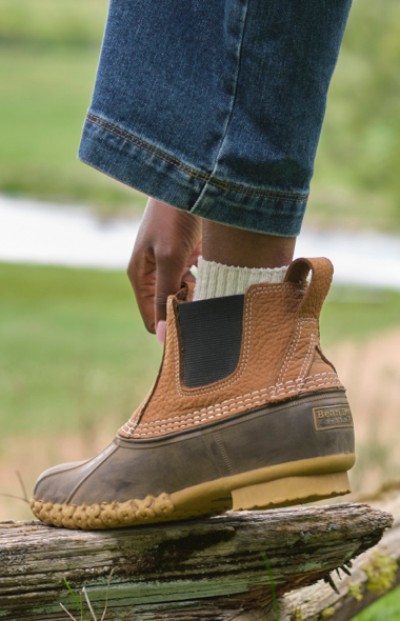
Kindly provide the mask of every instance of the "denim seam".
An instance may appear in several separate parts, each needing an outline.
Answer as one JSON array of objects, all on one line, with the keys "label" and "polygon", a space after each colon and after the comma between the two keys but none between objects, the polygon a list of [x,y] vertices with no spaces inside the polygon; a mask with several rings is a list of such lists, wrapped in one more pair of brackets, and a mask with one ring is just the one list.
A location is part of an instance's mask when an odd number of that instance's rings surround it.
[{"label": "denim seam", "polygon": [[195,178],[205,181],[209,178],[207,175],[199,172],[183,163],[179,160],[169,155],[163,151],[131,133],[93,113],[89,113],[87,116],[87,120],[106,130],[120,138],[122,138],[148,151],[153,155],[182,170]]},{"label": "denim seam", "polygon": [[215,179],[220,155],[227,136],[236,102],[238,89],[238,85],[241,65],[242,49],[248,9],[248,0],[241,0],[241,16],[240,23],[237,27],[238,31],[236,35],[233,47],[230,51],[234,58],[234,68],[230,77],[230,89],[227,88],[228,102],[225,119],[222,129],[218,147],[215,158],[214,164],[208,181],[211,185]]},{"label": "denim seam", "polygon": [[[246,24],[248,11],[248,0],[242,0],[241,22],[240,27],[235,44],[234,54],[235,70],[229,100],[229,107],[220,141],[213,168],[208,183],[213,184],[217,174],[219,160],[228,132],[237,98],[239,79],[241,67],[242,53],[243,43]],[[279,198],[275,192],[272,198]]]},{"label": "denim seam", "polygon": [[88,113],[87,117],[87,121],[117,136],[149,152],[156,157],[168,163],[178,169],[184,172],[189,176],[219,188],[230,191],[235,191],[245,195],[259,196],[274,199],[281,199],[294,202],[307,200],[308,193],[298,194],[267,190],[261,190],[253,188],[247,188],[233,182],[227,183],[214,177],[212,178],[204,173],[199,172],[166,153],[153,145],[116,125],[92,113]]}]

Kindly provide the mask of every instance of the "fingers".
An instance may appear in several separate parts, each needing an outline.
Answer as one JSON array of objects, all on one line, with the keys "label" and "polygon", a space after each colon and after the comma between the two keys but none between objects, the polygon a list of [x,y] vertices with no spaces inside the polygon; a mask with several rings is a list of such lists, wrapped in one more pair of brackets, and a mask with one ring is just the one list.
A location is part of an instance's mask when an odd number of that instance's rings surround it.
[{"label": "fingers", "polygon": [[156,326],[160,320],[166,320],[166,305],[168,296],[174,294],[180,289],[183,275],[182,259],[179,257],[157,257],[157,271],[155,291],[155,306],[154,304]]},{"label": "fingers", "polygon": [[194,279],[189,273],[190,267],[197,263],[197,259],[201,251],[201,224],[199,219],[189,213],[174,208],[161,202],[150,199],[146,208],[140,227],[128,269],[128,276],[133,287],[140,312],[147,329],[154,334],[158,323],[166,319],[166,305],[168,296],[179,291],[183,278]]},{"label": "fingers", "polygon": [[138,252],[134,249],[128,267],[127,273],[133,289],[141,316],[146,327],[149,332],[155,333],[154,295],[156,278],[156,265],[154,257]]},{"label": "fingers", "polygon": [[[186,268],[181,266],[182,258],[162,253],[155,254],[153,250],[145,252],[139,247],[134,249],[128,268],[128,276],[132,285],[140,312],[148,332],[155,333],[157,324],[161,320],[166,320],[166,305],[168,296],[174,294],[180,289],[182,280],[186,278],[185,274]],[[187,275],[188,280],[194,277]]]},{"label": "fingers", "polygon": [[195,251],[191,253],[189,257],[186,257],[182,247],[166,254],[165,256],[156,256],[156,264],[155,309],[156,325],[161,321],[166,320],[166,308],[167,300],[170,295],[176,294],[181,287],[182,282],[193,282],[196,280],[190,270],[195,265],[197,265],[198,258],[201,252],[201,241],[196,246]]}]

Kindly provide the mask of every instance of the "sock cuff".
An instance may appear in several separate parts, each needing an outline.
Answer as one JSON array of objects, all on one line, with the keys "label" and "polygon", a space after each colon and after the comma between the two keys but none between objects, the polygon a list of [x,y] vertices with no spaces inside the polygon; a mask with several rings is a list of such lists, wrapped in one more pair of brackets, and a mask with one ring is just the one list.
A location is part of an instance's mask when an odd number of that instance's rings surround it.
[{"label": "sock cuff", "polygon": [[253,268],[225,265],[220,263],[204,260],[201,256],[198,261],[198,270],[193,300],[207,299],[245,293],[250,285],[264,282],[279,283],[283,281],[288,266],[273,268]]}]

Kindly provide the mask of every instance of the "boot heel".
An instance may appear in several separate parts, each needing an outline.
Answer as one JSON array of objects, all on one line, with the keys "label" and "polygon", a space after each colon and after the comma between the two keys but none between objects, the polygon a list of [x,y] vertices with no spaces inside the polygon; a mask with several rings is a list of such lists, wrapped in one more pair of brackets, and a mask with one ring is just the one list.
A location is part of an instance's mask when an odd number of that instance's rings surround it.
[{"label": "boot heel", "polygon": [[291,477],[271,481],[248,486],[232,490],[232,510],[247,510],[269,508],[313,501],[346,494],[351,491],[347,472],[340,473]]}]

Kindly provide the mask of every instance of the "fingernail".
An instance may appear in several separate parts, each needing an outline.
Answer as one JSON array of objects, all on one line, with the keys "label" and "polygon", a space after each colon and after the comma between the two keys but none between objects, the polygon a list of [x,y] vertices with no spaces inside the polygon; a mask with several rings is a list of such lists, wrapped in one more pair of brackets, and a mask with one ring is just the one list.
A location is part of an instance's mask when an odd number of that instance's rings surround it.
[{"label": "fingernail", "polygon": [[161,344],[164,344],[165,340],[166,328],[166,321],[159,321],[157,325],[156,334],[157,338]]}]

